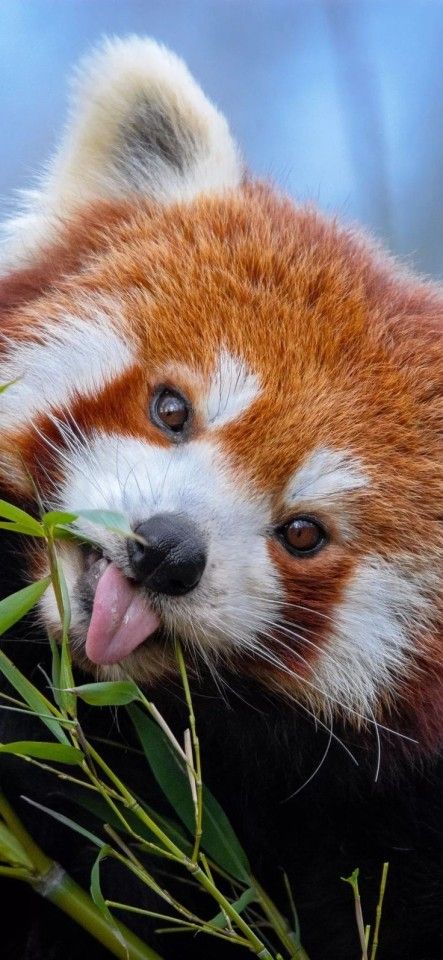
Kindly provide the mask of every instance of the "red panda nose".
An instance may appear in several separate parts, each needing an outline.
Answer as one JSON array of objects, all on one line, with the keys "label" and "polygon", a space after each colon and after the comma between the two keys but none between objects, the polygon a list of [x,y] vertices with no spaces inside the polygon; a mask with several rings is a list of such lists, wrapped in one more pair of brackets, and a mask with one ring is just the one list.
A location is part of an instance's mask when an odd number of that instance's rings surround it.
[{"label": "red panda nose", "polygon": [[198,585],[206,565],[206,547],[202,536],[197,526],[185,516],[178,513],[160,513],[139,524],[133,531],[145,539],[143,544],[135,540],[128,540],[127,547],[131,570],[136,580],[156,592],[173,596],[182,595],[191,591]]}]

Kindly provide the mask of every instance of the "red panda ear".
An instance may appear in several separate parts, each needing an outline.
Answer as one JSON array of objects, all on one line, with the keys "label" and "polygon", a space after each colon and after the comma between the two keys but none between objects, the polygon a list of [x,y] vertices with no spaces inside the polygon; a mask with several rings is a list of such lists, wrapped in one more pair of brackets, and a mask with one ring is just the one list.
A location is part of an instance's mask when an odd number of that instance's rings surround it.
[{"label": "red panda ear", "polygon": [[24,213],[5,225],[7,267],[22,266],[32,260],[40,248],[56,237],[59,224],[78,210],[83,204],[96,200],[124,198],[135,193],[166,203],[178,200],[190,200],[201,192],[219,192],[238,185],[243,175],[242,163],[225,119],[207,99],[180,59],[165,48],[146,38],[130,37],[123,40],[106,40],[81,62],[73,78],[70,117],[60,146],[41,181],[40,189],[28,194]]}]

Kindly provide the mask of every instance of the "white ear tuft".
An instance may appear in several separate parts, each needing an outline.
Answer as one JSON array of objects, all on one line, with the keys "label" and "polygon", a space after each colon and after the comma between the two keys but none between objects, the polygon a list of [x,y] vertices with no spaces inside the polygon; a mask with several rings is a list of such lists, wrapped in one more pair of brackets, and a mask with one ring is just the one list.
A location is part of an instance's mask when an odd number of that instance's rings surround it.
[{"label": "white ear tuft", "polygon": [[180,58],[150,39],[133,36],[125,39],[107,39],[80,63],[73,78],[70,117],[60,147],[49,165],[38,190],[28,193],[24,213],[4,226],[9,241],[8,260],[26,260],[35,253],[35,248],[52,237],[59,223],[83,204],[95,199],[120,198],[136,193],[166,203],[178,200],[190,200],[200,193],[217,193],[238,185],[243,177],[242,163],[225,119],[204,95]]}]

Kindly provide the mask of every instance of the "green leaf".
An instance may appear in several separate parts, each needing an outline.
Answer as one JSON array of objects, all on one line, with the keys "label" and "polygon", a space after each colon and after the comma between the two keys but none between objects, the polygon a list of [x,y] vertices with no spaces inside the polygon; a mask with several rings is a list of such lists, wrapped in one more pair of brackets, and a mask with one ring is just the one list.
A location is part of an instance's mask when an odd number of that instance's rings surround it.
[{"label": "green leaf", "polygon": [[129,704],[136,700],[140,699],[141,694],[136,684],[130,680],[125,681],[109,681],[86,684],[72,688],[72,692],[89,705],[96,706],[116,706]]},{"label": "green leaf", "polygon": [[70,818],[39,803],[25,796],[22,797],[26,802],[50,816],[54,819],[83,836],[101,849],[103,845],[103,840]]},{"label": "green leaf", "polygon": [[78,517],[77,513],[57,511],[50,511],[43,514],[42,518],[41,518],[43,526],[50,529],[59,524],[69,524],[75,521]]},{"label": "green leaf", "polygon": [[31,861],[28,857],[25,850],[15,836],[3,822],[0,822],[0,860],[11,865],[17,865],[33,869],[33,865]]},{"label": "green leaf", "polygon": [[0,601],[0,636],[4,633],[12,626],[26,615],[38,602],[48,587],[51,581],[50,576],[35,582]]},{"label": "green leaf", "polygon": [[94,546],[97,546],[97,542],[85,536],[78,531],[62,524],[56,524],[51,528],[53,539],[56,540],[80,540],[81,542],[90,543]]},{"label": "green leaf", "polygon": [[[193,835],[195,827],[195,813],[185,766],[158,725],[137,706],[131,704],[127,709],[155,778],[178,816]],[[251,872],[247,857],[238,840],[229,821],[221,807],[207,788],[203,786],[203,826],[202,847],[216,863],[234,877],[248,883],[250,882]]]},{"label": "green leaf", "polygon": [[[253,887],[248,887],[237,900],[232,903],[232,905],[239,915],[254,901],[258,900],[257,893]],[[220,912],[210,921],[211,925],[216,927],[223,928],[227,926],[227,920],[226,915],[222,912]]]},{"label": "green leaf", "polygon": [[90,886],[91,897],[99,910],[106,918],[118,941],[126,948],[126,942],[124,937],[116,922],[107,906],[101,890],[100,879],[100,865],[102,860],[107,856],[112,853],[112,849],[108,844],[104,844],[101,848],[95,861],[91,871]]},{"label": "green leaf", "polygon": [[108,510],[92,510],[87,509],[77,511],[77,517],[85,519],[92,523],[105,528],[126,537],[133,537],[134,535],[126,517],[117,512]]},{"label": "green leaf", "polygon": [[37,532],[34,528],[27,524],[23,523],[18,523],[6,521],[0,521],[0,529],[16,534],[27,535],[35,537],[44,537],[44,532]]},{"label": "green leaf", "polygon": [[29,514],[23,510],[1,499],[0,500],[0,516],[9,520],[27,527],[29,531],[32,535],[40,536],[44,535],[44,530],[41,523],[36,520]]},{"label": "green leaf", "polygon": [[84,757],[83,753],[78,749],[68,744],[32,741],[16,741],[7,743],[0,743],[0,753],[20,755],[72,765],[82,765]]},{"label": "green leaf", "polygon": [[50,716],[41,716],[42,722],[47,726],[58,741],[67,745],[69,741],[63,729],[55,716],[52,719],[53,707],[49,700],[19,671],[2,650],[0,650],[0,670],[14,689],[20,694],[22,698],[31,708],[35,714],[45,714]]}]

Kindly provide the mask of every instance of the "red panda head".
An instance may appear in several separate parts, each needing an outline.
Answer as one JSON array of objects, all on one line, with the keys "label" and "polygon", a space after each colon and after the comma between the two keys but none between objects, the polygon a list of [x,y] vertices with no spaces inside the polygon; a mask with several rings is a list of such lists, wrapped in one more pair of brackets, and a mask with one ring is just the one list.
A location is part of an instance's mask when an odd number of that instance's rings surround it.
[{"label": "red panda head", "polygon": [[[226,124],[176,57],[149,40],[108,41],[79,71],[72,117],[61,147],[28,211],[7,226],[2,286],[2,382],[19,379],[0,399],[0,468],[3,488],[28,503],[36,486],[46,508],[120,511],[145,542],[127,540],[83,520],[78,527],[100,544],[97,550],[68,542],[59,547],[71,599],[73,648],[83,666],[98,665],[103,676],[131,675],[147,683],[174,670],[172,639],[179,635],[192,656],[256,676],[322,714],[345,713],[350,722],[409,713],[432,740],[442,707],[442,420],[441,289],[412,278],[365,239],[247,178]],[[47,629],[57,630],[56,604],[49,592],[41,607]],[[36,553],[32,572],[46,572],[45,554]]]}]

